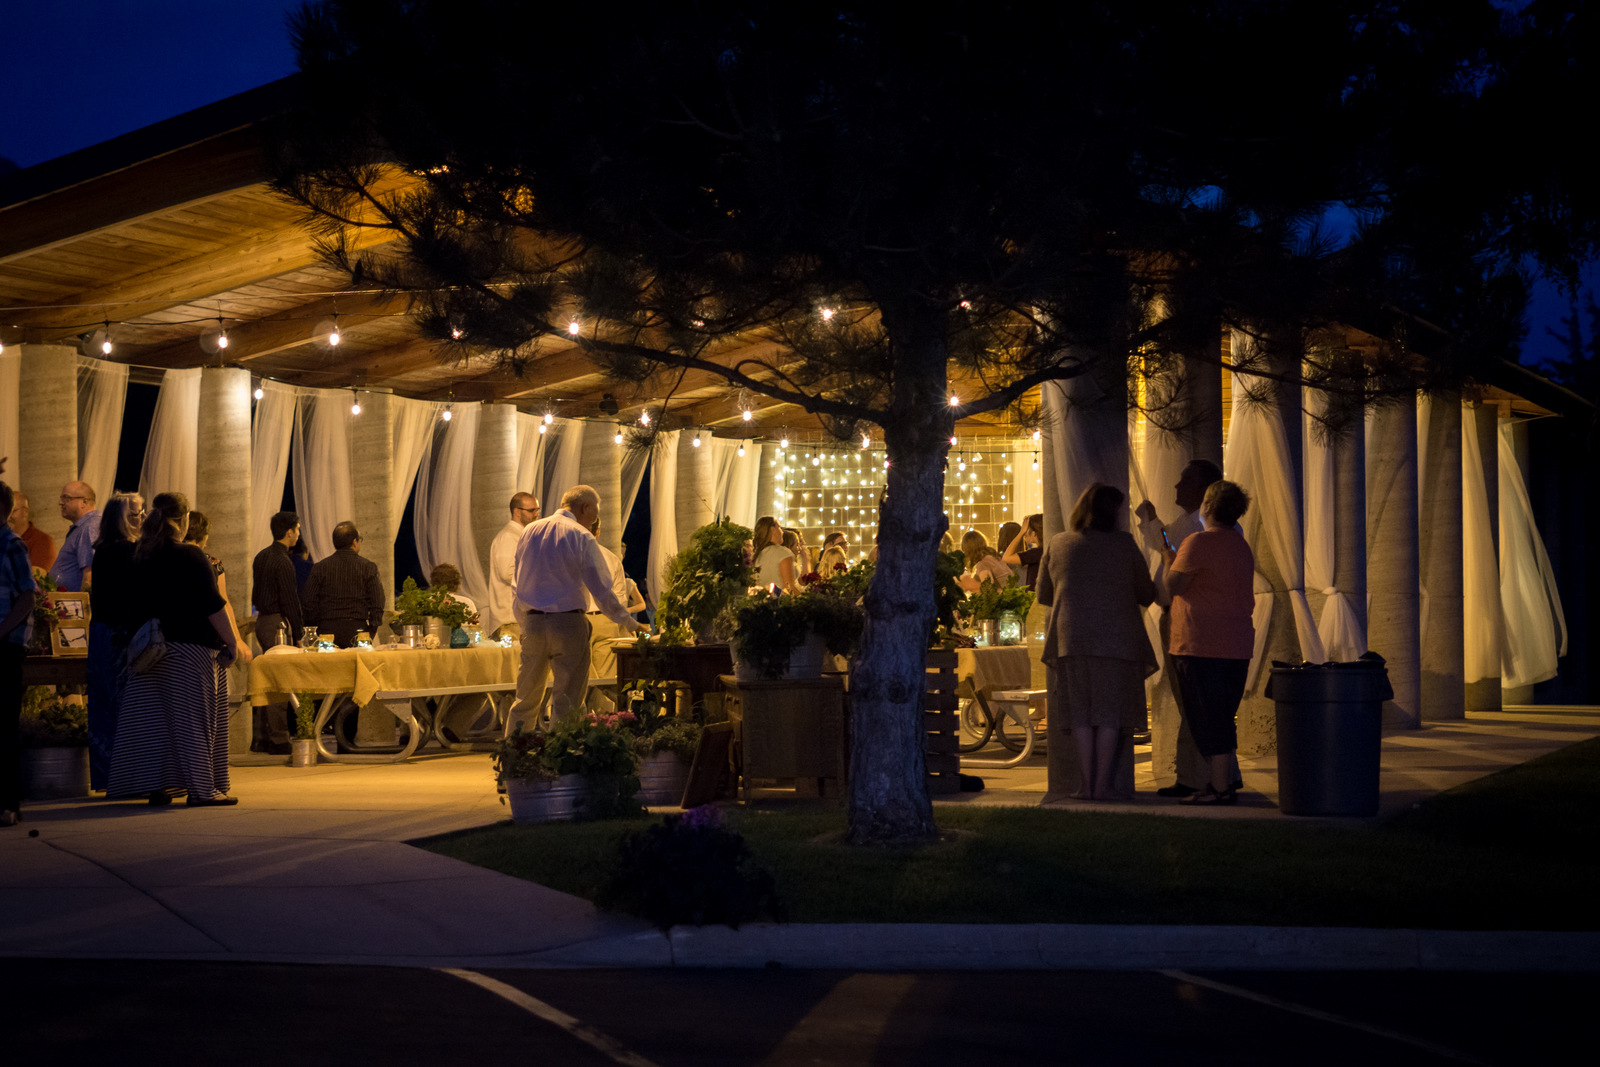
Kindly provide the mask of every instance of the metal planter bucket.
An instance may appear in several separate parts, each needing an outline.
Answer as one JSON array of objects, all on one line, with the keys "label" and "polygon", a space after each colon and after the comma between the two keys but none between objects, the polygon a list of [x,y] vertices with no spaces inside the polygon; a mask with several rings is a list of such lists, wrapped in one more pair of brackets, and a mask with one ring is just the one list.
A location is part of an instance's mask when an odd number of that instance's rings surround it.
[{"label": "metal planter bucket", "polygon": [[674,752],[661,752],[640,759],[639,773],[640,787],[636,795],[638,802],[646,806],[676,806],[680,804],[688,781],[689,764]]},{"label": "metal planter bucket", "polygon": [[23,797],[33,800],[44,800],[87,796],[89,792],[89,763],[87,747],[46,747],[22,750],[20,765]]},{"label": "metal planter bucket", "polygon": [[511,779],[506,782],[506,793],[514,824],[530,824],[551,821],[570,821],[577,815],[589,793],[588,781],[581,775],[565,775],[549,781]]},{"label": "metal planter bucket", "polygon": [[318,761],[318,756],[315,739],[293,739],[291,743],[291,752],[290,763],[291,767],[301,768],[315,766]]},{"label": "metal planter bucket", "polygon": [[422,647],[425,630],[422,625],[403,625],[398,628],[397,639],[401,646],[413,648]]}]

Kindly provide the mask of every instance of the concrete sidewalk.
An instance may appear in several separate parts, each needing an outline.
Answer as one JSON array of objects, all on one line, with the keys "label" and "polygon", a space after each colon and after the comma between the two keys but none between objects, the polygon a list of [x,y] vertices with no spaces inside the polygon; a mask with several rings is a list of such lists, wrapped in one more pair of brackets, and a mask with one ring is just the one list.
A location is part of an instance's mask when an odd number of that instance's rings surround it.
[{"label": "concrete sidewalk", "polygon": [[[486,755],[432,756],[400,765],[234,768],[238,808],[187,809],[94,799],[26,806],[23,824],[0,832],[0,956],[185,959],[476,967],[763,966],[887,968],[1290,968],[1600,970],[1600,933],[1455,933],[1441,931],[1120,926],[768,925],[657,931],[631,918],[603,914],[581,899],[416,849],[407,840],[503,821]],[[1600,714],[1592,709],[1514,711],[1385,738],[1385,809],[1600,733]],[[1139,810],[1182,817],[1276,818],[1271,768],[1256,760],[1245,771],[1260,800],[1230,811],[1188,809],[1144,799],[1133,805],[1094,805],[1095,810]],[[955,802],[1037,804],[1043,791],[1043,759],[1016,771],[986,772],[991,788]]]}]

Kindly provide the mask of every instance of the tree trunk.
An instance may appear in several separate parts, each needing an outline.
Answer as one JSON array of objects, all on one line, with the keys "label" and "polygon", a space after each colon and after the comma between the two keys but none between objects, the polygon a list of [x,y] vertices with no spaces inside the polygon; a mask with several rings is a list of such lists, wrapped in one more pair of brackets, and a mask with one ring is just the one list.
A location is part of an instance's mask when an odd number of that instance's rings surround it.
[{"label": "tree trunk", "polygon": [[883,320],[899,352],[897,380],[890,418],[884,428],[890,466],[880,510],[877,565],[867,596],[865,629],[851,680],[852,734],[850,762],[849,841],[860,844],[930,840],[936,832],[926,783],[923,728],[926,651],[935,619],[933,587],[937,546],[948,525],[943,506],[944,469],[953,419],[947,400],[946,348],[933,313],[927,307],[884,304]]}]

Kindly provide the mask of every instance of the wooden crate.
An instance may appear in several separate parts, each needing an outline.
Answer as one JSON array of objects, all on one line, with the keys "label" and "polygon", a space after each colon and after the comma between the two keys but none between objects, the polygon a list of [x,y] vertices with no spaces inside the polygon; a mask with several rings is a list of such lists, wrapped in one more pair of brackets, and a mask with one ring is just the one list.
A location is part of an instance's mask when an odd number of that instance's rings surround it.
[{"label": "wooden crate", "polygon": [[953,650],[928,652],[924,704],[925,756],[929,794],[940,795],[959,792],[958,716],[957,675],[957,655]]},{"label": "wooden crate", "polygon": [[844,686],[838,675],[819,679],[742,682],[725,674],[725,709],[737,732],[742,794],[747,801],[750,797],[750,783],[757,779],[794,779],[797,795],[832,796],[841,794],[848,767],[845,749]]}]

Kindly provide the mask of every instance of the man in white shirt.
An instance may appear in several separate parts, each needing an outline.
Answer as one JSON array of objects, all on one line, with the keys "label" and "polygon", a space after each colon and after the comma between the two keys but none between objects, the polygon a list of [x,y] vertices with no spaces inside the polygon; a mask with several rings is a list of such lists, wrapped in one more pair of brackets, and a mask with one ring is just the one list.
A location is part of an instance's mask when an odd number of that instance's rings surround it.
[{"label": "man in white shirt", "polygon": [[[1169,613],[1172,597],[1166,586],[1166,562],[1163,532],[1175,551],[1187,537],[1205,528],[1198,512],[1208,486],[1222,479],[1222,472],[1210,460],[1196,459],[1187,464],[1174,488],[1176,502],[1183,513],[1163,526],[1151,501],[1143,501],[1136,510],[1142,542],[1159,560],[1153,576],[1157,602],[1162,608],[1160,627],[1164,671],[1159,683],[1151,693],[1152,717],[1152,768],[1158,776],[1175,763],[1177,778],[1173,785],[1157,789],[1159,796],[1181,798],[1195,794],[1210,781],[1209,763],[1199,752],[1180,709],[1173,675],[1166,651],[1170,633]],[[1233,765],[1232,781],[1238,789],[1240,776],[1236,760]]]},{"label": "man in white shirt", "polygon": [[514,730],[536,712],[547,673],[551,675],[551,714],[554,722],[570,721],[582,708],[589,672],[591,627],[586,614],[588,598],[626,635],[646,629],[631,617],[612,589],[612,575],[598,544],[588,528],[598,520],[600,500],[594,488],[581,484],[565,491],[557,514],[531,523],[523,531],[516,548],[514,569],[515,592],[522,625],[521,661],[515,701],[508,716],[507,731]]},{"label": "man in white shirt", "polygon": [[539,503],[530,493],[518,492],[510,499],[510,519],[494,537],[490,547],[490,594],[484,628],[485,634],[492,634],[500,626],[517,621],[514,609],[514,566],[517,544],[525,528],[539,517]]}]

